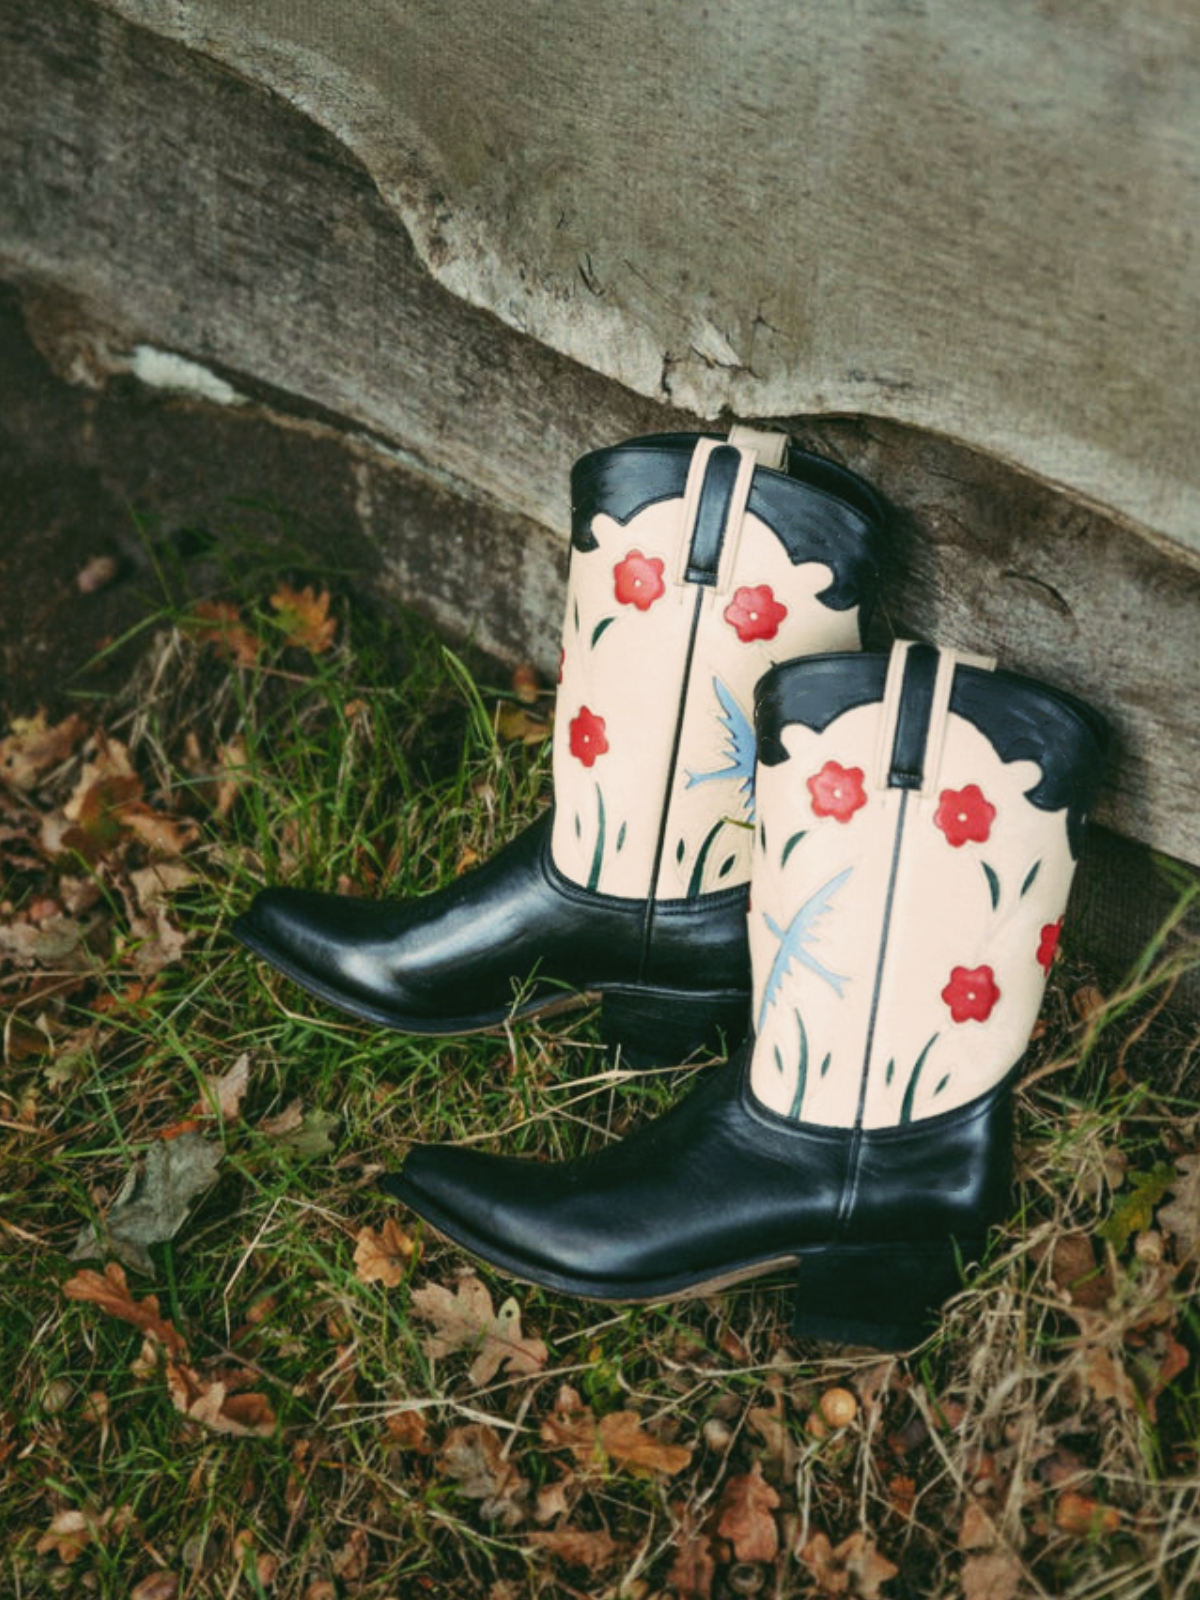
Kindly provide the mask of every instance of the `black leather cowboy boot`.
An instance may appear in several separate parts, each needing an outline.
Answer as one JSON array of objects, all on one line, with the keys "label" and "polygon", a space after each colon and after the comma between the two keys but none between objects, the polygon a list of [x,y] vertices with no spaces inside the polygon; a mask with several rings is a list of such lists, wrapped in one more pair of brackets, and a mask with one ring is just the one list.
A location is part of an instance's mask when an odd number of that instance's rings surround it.
[{"label": "black leather cowboy boot", "polygon": [[428,897],[386,904],[280,887],[263,891],[233,929],[242,942],[308,990],[361,1018],[415,1034],[450,1034],[484,1029],[582,994],[602,995],[602,1026],[608,1042],[634,1045],[642,1059],[679,1059],[723,1030],[743,1034],[750,1000],[745,910],[753,818],[753,688],[771,663],[817,650],[858,648],[863,608],[873,601],[884,519],[870,487],[833,463],[790,447],[785,436],[735,428],[729,439],[671,434],[635,440],[582,458],[572,474],[573,531],[553,760],[555,807],[487,864]]},{"label": "black leather cowboy boot", "polygon": [[1085,705],[1042,684],[922,646],[898,646],[892,656],[835,654],[776,667],[758,688],[758,807],[749,922],[754,981],[753,1040],[664,1117],[591,1158],[555,1165],[450,1147],[417,1147],[386,1187],[451,1239],[525,1280],[599,1299],[635,1302],[703,1292],[789,1263],[799,1266],[794,1329],[803,1336],[902,1348],[915,1342],[1009,1203],[1011,1083],[1034,1023],[1060,929],[1086,812],[1100,777],[1108,736],[1104,721]]}]

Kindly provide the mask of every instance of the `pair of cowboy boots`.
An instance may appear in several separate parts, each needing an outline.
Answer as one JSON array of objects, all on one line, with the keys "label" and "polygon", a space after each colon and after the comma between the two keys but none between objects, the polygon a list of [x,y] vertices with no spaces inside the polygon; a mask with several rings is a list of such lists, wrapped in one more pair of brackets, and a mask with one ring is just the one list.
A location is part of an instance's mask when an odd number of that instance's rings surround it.
[{"label": "pair of cowboy boots", "polygon": [[599,995],[603,1037],[636,1063],[676,1061],[724,1036],[741,1047],[668,1114],[586,1160],[551,1165],[442,1146],[416,1147],[386,1187],[451,1239],[519,1278],[596,1299],[638,1301],[699,1293],[785,1265],[798,1270],[793,1329],[802,1336],[900,1349],[916,1342],[1010,1201],[1012,1081],[1035,1020],[1109,735],[1102,717],[1073,697],[975,658],[903,642],[884,655],[860,651],[885,540],[884,511],[870,486],[835,464],[791,447],[785,436],[735,428],[727,439],[665,434],[587,455],[572,473],[573,533],[553,759],[555,806],[488,864],[430,897],[393,905],[277,888],[263,892],[234,930],[251,948],[312,992],[365,1019],[421,1035],[479,1030],[520,1015],[563,1004],[564,994]]}]

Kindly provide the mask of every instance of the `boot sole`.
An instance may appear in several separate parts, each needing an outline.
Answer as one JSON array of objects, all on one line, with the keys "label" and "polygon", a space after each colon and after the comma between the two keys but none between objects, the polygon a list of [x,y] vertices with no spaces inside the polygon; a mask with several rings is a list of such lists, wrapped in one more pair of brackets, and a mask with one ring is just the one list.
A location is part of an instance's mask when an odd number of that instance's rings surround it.
[{"label": "boot sole", "polygon": [[600,1002],[602,1038],[611,1052],[620,1049],[624,1063],[634,1067],[673,1064],[705,1047],[719,1053],[723,1045],[736,1046],[749,1028],[750,991],[733,990],[694,991],[632,984],[602,984],[535,996],[508,1006],[450,1018],[420,1017],[358,999],[316,977],[258,935],[244,918],[237,918],[230,931],[248,949],[307,992],[357,1019],[415,1036],[446,1037],[498,1032],[511,1022],[562,1015]]},{"label": "boot sole", "polygon": [[570,1275],[521,1259],[489,1239],[483,1240],[446,1213],[399,1174],[382,1179],[384,1190],[413,1209],[433,1232],[525,1284],[609,1304],[648,1305],[707,1297],[764,1276],[798,1270],[791,1332],[799,1339],[897,1352],[914,1349],[932,1334],[942,1304],[962,1286],[964,1264],[982,1255],[982,1240],[960,1247],[955,1240],[810,1246],[736,1263],[722,1269],[676,1274],[636,1283]]}]

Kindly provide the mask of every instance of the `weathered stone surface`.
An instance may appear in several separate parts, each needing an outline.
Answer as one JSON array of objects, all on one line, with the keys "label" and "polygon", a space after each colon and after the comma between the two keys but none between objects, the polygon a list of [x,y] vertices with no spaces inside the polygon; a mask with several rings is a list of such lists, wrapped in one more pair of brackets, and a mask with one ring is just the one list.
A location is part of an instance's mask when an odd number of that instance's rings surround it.
[{"label": "weathered stone surface", "polygon": [[475,0],[300,5],[285,0],[106,0],[112,9],[219,59],[290,99],[358,154],[439,283],[526,333],[643,394],[714,417],[726,408],[744,417],[842,411],[888,416],[990,450],[1200,550],[1200,459],[1192,440],[1200,399],[1200,116],[1200,16],[1188,0],[1100,0],[1087,6],[1034,3],[978,8],[950,0],[866,0],[852,9],[811,0],[697,7],[692,0],[538,0],[512,8]]}]

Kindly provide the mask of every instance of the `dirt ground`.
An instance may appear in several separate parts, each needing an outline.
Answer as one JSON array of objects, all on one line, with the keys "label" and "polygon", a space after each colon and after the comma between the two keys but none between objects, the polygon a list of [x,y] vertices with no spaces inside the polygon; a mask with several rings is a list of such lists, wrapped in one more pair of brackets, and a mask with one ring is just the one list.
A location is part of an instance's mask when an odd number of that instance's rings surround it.
[{"label": "dirt ground", "polygon": [[[54,370],[54,326],[25,319],[17,292],[0,285],[0,606],[0,724],[43,708],[53,717],[83,698],[106,697],[128,679],[135,653],[154,631],[146,626],[167,607],[215,592],[235,566],[241,574],[260,564],[265,582],[288,572],[336,572],[340,591],[368,595],[380,559],[355,530],[352,484],[333,447],[271,425],[258,411],[198,405],[119,377],[97,387],[68,382]],[[29,335],[34,326],[50,360]]]}]

